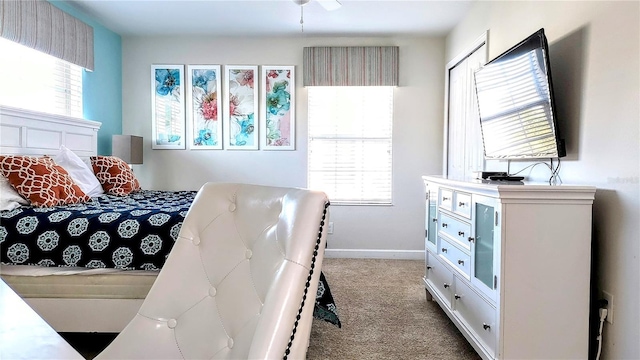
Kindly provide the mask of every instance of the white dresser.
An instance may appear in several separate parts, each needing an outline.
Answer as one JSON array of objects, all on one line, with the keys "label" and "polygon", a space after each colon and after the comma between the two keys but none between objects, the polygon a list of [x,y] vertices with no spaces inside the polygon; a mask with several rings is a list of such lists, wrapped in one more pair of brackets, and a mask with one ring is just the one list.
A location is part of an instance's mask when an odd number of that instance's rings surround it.
[{"label": "white dresser", "polygon": [[587,186],[558,186],[456,181],[436,176],[425,176],[426,199],[425,256],[426,263],[424,280],[428,300],[436,300],[483,359],[587,359],[588,355],[592,206],[596,188]]}]

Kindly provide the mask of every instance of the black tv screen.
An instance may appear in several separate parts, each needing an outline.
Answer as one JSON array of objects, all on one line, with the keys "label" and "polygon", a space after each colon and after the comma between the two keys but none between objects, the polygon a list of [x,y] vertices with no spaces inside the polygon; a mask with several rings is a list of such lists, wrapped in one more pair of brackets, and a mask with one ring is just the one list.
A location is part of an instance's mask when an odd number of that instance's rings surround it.
[{"label": "black tv screen", "polygon": [[557,127],[547,40],[543,28],[497,57],[475,72],[475,81],[485,159],[520,159],[557,158],[565,156],[564,144],[559,136]]}]

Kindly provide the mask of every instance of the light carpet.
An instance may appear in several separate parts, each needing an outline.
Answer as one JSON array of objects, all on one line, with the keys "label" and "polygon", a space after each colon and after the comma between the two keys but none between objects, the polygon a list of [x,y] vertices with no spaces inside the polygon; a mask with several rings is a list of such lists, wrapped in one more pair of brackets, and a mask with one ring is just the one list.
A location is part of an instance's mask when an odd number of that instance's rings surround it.
[{"label": "light carpet", "polygon": [[307,357],[308,360],[330,359],[481,359],[436,302],[426,302],[424,285],[422,279],[424,272],[424,261],[405,260],[357,259],[342,259],[324,258],[323,269],[337,306],[342,325],[341,329],[326,322],[314,320]]}]

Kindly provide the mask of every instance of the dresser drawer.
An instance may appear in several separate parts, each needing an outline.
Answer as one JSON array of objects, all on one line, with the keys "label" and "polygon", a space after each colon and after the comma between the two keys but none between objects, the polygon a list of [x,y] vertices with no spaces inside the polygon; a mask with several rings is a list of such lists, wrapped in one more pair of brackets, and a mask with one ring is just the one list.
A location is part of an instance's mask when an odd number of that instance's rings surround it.
[{"label": "dresser drawer", "polygon": [[453,273],[440,261],[436,255],[429,251],[427,251],[427,274],[426,272],[427,283],[433,287],[438,293],[439,297],[443,299],[447,307],[451,307],[451,302],[453,279]]},{"label": "dresser drawer", "polygon": [[470,249],[470,244],[468,239],[471,234],[471,225],[467,223],[454,218],[442,212],[439,212],[438,228],[441,234],[443,234],[452,240],[457,242],[464,248],[468,250]]},{"label": "dresser drawer", "polygon": [[480,341],[485,348],[493,357],[495,353],[498,329],[496,323],[496,309],[488,302],[474,291],[462,280],[456,278],[455,286],[453,310],[459,318],[465,325]]},{"label": "dresser drawer", "polygon": [[439,207],[444,209],[447,210],[452,210],[453,198],[453,191],[449,189],[441,188],[439,188],[439,192],[438,203]]},{"label": "dresser drawer", "polygon": [[470,279],[470,255],[464,252],[454,245],[445,239],[441,238],[440,237],[440,241],[438,251],[439,255],[445,259],[455,268],[462,272],[467,279]]},{"label": "dresser drawer", "polygon": [[466,193],[455,191],[453,200],[452,205],[452,211],[457,214],[466,218],[469,219],[471,218],[471,195]]}]

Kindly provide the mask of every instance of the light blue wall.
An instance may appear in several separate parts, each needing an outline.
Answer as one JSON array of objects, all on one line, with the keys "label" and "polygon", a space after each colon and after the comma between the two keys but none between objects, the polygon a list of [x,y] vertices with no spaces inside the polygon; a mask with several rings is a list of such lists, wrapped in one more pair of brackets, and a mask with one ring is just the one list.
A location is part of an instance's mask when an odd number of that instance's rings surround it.
[{"label": "light blue wall", "polygon": [[50,3],[93,27],[94,31],[94,71],[84,71],[83,80],[83,100],[84,106],[83,117],[87,119],[101,122],[102,126],[98,134],[98,155],[111,155],[111,140],[112,134],[122,134],[122,57],[121,36],[109,30],[85,14],[62,1],[51,0]]}]

